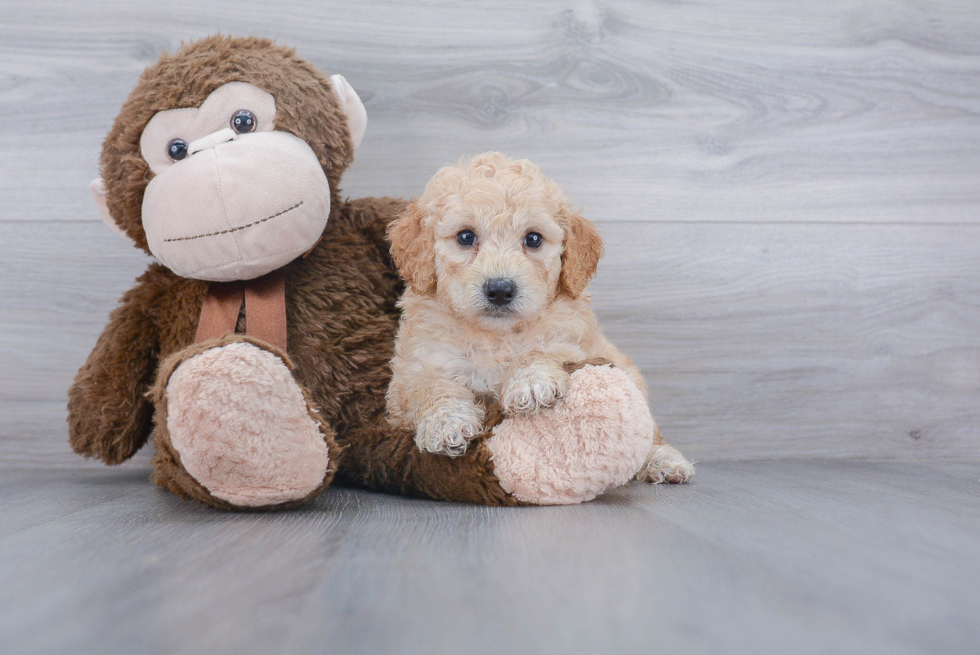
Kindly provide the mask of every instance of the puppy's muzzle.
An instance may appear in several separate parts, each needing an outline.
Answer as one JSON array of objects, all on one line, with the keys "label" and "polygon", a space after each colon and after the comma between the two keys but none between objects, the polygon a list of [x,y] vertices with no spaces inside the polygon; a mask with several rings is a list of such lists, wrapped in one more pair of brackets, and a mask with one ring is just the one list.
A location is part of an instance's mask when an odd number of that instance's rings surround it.
[{"label": "puppy's muzzle", "polygon": [[517,287],[513,280],[507,279],[491,279],[486,282],[484,286],[484,292],[487,299],[491,304],[500,307],[508,305],[513,301],[517,291]]}]

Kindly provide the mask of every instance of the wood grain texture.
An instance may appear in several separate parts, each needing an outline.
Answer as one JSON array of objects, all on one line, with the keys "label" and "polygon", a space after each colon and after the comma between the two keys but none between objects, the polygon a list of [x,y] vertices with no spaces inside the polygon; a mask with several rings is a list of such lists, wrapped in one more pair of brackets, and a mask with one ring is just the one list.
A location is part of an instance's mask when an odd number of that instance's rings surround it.
[{"label": "wood grain texture", "polygon": [[[637,224],[614,223],[601,226],[608,249],[590,293],[607,335],[640,365],[649,382],[651,405],[666,437],[690,456],[702,461],[804,457],[923,458],[980,457],[980,339],[980,226],[893,225]],[[0,223],[0,240],[10,251],[0,265],[0,278],[21,280],[23,284],[0,286],[0,353],[0,437],[6,444],[0,467],[76,466],[66,443],[64,399],[67,388],[95,341],[117,299],[148,261],[98,223],[61,224],[56,239],[48,239],[48,224]],[[76,243],[90,244],[91,250],[74,251]]]},{"label": "wood grain texture", "polygon": [[980,12],[972,0],[913,3],[896,0],[833,0],[816,5],[746,0],[735,2],[617,2],[503,0],[495,3],[370,1],[345,3],[283,2],[272,12],[267,2],[244,0],[158,2],[135,0],[7,2],[0,25],[0,130],[0,220],[96,220],[85,186],[95,174],[99,144],[140,71],[163,51],[213,32],[266,35],[290,44],[328,73],[343,72],[363,96],[370,119],[366,141],[345,181],[351,196],[417,194],[437,167],[467,154],[496,148],[537,161],[599,219],[692,221],[979,222],[980,213]]},{"label": "wood grain texture", "polygon": [[781,462],[705,464],[694,484],[675,487],[629,486],[585,505],[561,508],[488,508],[428,502],[332,488],[306,509],[276,514],[225,514],[194,505],[148,486],[145,471],[13,472],[0,479],[0,628],[5,652],[194,653],[270,652],[405,653],[890,653],[972,652],[980,639],[980,539],[980,463]]},{"label": "wood grain texture", "polygon": [[438,2],[279,3],[272,17],[268,5],[250,0],[160,3],[116,0],[92,2],[3,2],[0,24],[0,420],[0,467],[79,466],[65,446],[64,393],[118,298],[147,262],[100,225],[85,186],[96,170],[100,141],[142,68],[181,42],[217,31],[278,37],[329,73],[343,72],[361,93],[370,115],[368,136],[344,182],[347,195],[414,195],[438,167],[466,153],[496,148],[536,160],[605,231],[608,253],[592,291],[607,333],[641,365],[652,387],[652,406],[669,438],[700,461],[801,457],[950,458],[980,454],[980,341],[977,337],[980,203],[980,7],[969,1],[835,0],[815,6],[746,0],[735,2]]}]

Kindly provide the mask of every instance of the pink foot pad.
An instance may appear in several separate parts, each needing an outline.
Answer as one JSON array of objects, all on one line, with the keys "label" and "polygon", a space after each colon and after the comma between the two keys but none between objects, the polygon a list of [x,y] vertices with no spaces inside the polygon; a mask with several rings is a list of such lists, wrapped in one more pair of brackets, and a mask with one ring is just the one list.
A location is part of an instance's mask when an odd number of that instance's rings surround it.
[{"label": "pink foot pad", "polygon": [[503,489],[523,502],[542,505],[571,504],[589,501],[608,489],[626,484],[641,467],[653,444],[654,422],[642,393],[621,369],[605,366],[586,366],[572,373],[570,387],[565,397],[552,408],[535,413],[509,417],[495,428],[487,444],[491,452],[495,473]]},{"label": "pink foot pad", "polygon": [[282,360],[274,354],[246,342],[235,342],[197,354],[181,364],[169,379],[166,389],[168,405],[167,427],[171,442],[186,470],[215,497],[242,507],[259,507],[297,500],[311,493],[323,482],[329,463],[328,449],[318,423],[311,415],[303,392]]}]

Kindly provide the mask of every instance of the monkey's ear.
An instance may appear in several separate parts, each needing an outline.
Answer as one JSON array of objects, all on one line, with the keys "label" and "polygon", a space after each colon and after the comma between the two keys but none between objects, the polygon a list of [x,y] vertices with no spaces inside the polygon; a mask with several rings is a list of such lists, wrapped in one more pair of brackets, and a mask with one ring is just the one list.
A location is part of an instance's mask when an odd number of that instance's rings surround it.
[{"label": "monkey's ear", "polygon": [[349,129],[355,149],[360,145],[366,130],[367,120],[366,110],[361,100],[356,92],[342,75],[336,74],[329,77],[333,92],[338,99],[341,107],[346,116]]},{"label": "monkey's ear", "polygon": [[113,219],[108,209],[106,195],[106,189],[102,177],[94,179],[90,184],[89,188],[96,205],[104,222],[118,235],[132,244],[135,245],[131,238],[116,223]]}]

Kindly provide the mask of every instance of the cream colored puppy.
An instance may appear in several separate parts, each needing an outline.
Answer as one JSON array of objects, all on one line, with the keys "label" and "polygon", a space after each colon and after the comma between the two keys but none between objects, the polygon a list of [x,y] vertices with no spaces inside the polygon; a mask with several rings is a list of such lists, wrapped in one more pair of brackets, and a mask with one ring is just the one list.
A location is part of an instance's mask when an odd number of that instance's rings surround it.
[{"label": "cream colored puppy", "polygon": [[[585,291],[602,253],[602,242],[594,226],[571,207],[559,186],[546,178],[531,161],[510,159],[499,153],[486,153],[460,165],[439,170],[421,195],[389,228],[393,258],[409,287],[399,303],[402,314],[392,366],[393,377],[386,397],[392,421],[415,431],[420,450],[454,456],[464,453],[469,440],[481,432],[484,415],[476,396],[483,395],[498,399],[507,413],[534,412],[554,404],[566,391],[571,380],[563,365],[600,357],[623,369],[645,394],[646,384],[640,372],[601,332]],[[653,449],[638,477],[653,482],[684,482],[692,476],[695,469],[675,448],[665,445],[656,433]]]}]

